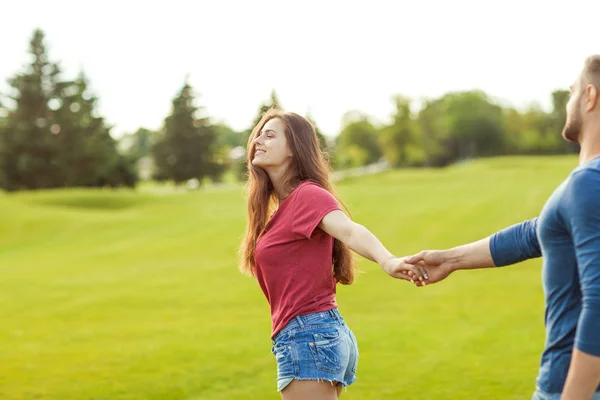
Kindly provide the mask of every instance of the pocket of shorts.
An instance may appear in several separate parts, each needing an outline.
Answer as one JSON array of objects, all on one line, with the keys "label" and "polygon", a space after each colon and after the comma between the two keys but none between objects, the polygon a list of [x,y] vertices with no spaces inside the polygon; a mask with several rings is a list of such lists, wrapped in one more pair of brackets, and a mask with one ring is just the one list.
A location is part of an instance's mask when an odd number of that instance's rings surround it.
[{"label": "pocket of shorts", "polygon": [[339,330],[336,329],[325,332],[314,333],[313,336],[314,341],[309,343],[310,349],[318,369],[334,373],[338,373],[342,371],[343,367],[341,364],[340,353],[343,349],[341,338]]}]

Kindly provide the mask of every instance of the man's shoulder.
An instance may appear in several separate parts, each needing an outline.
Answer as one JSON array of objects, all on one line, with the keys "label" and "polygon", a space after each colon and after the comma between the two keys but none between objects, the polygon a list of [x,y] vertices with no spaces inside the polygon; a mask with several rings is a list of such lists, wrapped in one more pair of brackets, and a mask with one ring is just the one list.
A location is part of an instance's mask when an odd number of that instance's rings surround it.
[{"label": "man's shoulder", "polygon": [[565,205],[570,214],[585,214],[593,211],[595,212],[600,211],[598,205],[600,201],[600,159],[598,162],[588,163],[577,168],[572,172],[565,184],[563,200],[566,200]]},{"label": "man's shoulder", "polygon": [[576,167],[572,172],[571,176],[579,175],[583,176],[592,175],[600,173],[600,156],[598,156]]},{"label": "man's shoulder", "polygon": [[581,191],[600,191],[600,157],[576,168],[572,172],[568,182],[571,189]]}]

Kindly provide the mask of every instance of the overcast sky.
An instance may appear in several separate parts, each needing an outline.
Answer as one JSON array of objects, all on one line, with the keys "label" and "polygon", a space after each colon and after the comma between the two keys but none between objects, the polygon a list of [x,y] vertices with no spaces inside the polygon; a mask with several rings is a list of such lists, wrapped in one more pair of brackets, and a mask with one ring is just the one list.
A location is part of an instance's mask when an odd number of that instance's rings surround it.
[{"label": "overcast sky", "polygon": [[567,88],[577,75],[586,56],[600,52],[598,25],[600,1],[505,1],[376,1],[266,1],[177,1],[108,1],[100,2],[19,0],[1,4],[2,55],[0,65],[0,91],[7,91],[6,79],[28,62],[27,49],[33,30],[38,26],[45,31],[51,60],[60,61],[67,77],[73,77],[83,67],[99,100],[99,112],[114,126],[115,137],[141,127],[158,128],[169,111],[172,98],[180,88],[187,73],[199,97],[197,103],[214,121],[223,121],[236,129],[246,129],[256,114],[259,105],[275,88],[285,109],[303,114],[309,110],[322,130],[329,135],[338,134],[342,115],[357,108],[385,123],[393,110],[392,96],[400,93],[415,99],[436,97],[453,90],[482,89],[492,96],[521,108],[534,101],[548,107],[552,90]]}]

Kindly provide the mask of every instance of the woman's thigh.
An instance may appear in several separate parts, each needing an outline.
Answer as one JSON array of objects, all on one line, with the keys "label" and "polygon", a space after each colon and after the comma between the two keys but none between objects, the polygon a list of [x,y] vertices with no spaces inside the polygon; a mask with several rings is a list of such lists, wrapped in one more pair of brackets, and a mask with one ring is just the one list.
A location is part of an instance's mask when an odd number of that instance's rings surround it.
[{"label": "woman's thigh", "polygon": [[332,383],[326,381],[306,380],[294,380],[281,392],[282,400],[303,400],[307,399],[316,400],[337,400],[342,389],[342,386],[336,382]]}]

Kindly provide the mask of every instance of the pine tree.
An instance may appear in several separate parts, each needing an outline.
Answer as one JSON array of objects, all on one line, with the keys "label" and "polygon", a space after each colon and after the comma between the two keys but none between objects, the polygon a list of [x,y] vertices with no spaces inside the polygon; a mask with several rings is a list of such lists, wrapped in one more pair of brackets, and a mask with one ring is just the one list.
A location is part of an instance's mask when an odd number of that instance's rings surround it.
[{"label": "pine tree", "polygon": [[53,94],[60,71],[57,65],[49,61],[44,41],[44,35],[41,30],[36,29],[30,42],[29,50],[33,59],[25,72],[18,74],[8,81],[13,91],[10,97],[14,106],[11,110],[7,108],[3,111],[7,116],[4,126],[0,131],[0,166],[3,189],[10,190],[48,188],[60,186],[59,177],[55,167],[57,160],[56,126],[54,122],[53,113],[47,105]]},{"label": "pine tree", "polygon": [[29,46],[33,61],[26,71],[13,77],[9,82],[13,89],[13,108],[2,110],[8,115],[4,127],[0,127],[0,168],[2,179],[0,183],[6,190],[35,189],[81,186],[119,186],[125,184],[134,187],[136,179],[128,169],[129,162],[118,154],[117,146],[102,118],[95,116],[95,98],[87,93],[87,80],[82,72],[76,80],[68,81],[60,79],[60,70],[57,64],[49,62],[44,41],[44,33],[39,29],[35,31]]},{"label": "pine tree", "polygon": [[197,114],[199,110],[194,104],[195,97],[192,88],[186,79],[185,83],[177,96],[173,100],[171,113],[165,120],[162,135],[153,148],[153,153],[156,167],[155,178],[159,180],[173,180],[177,185],[195,177],[202,183],[203,177],[211,177],[216,180],[222,173],[222,167],[215,160],[216,135],[209,123],[207,118],[198,118]]},{"label": "pine tree", "polygon": [[121,177],[119,170],[123,168],[124,158],[119,155],[116,141],[110,136],[110,128],[101,117],[97,116],[96,105],[98,99],[89,92],[88,81],[82,71],[75,81],[62,82],[58,87],[57,94],[60,104],[55,112],[55,117],[58,128],[57,138],[59,142],[59,163],[65,186],[119,186],[125,184],[131,186],[131,177]]}]

